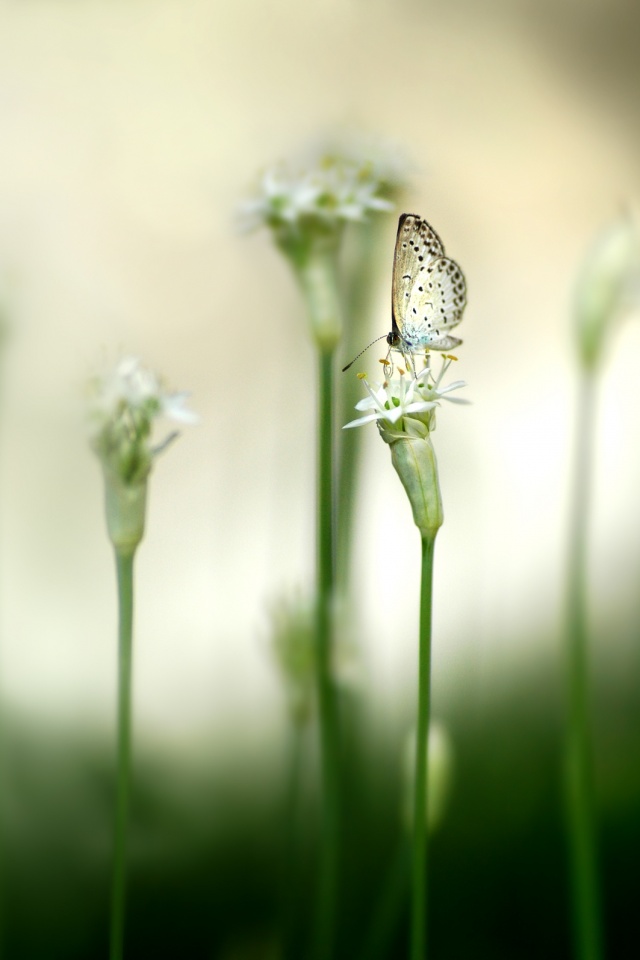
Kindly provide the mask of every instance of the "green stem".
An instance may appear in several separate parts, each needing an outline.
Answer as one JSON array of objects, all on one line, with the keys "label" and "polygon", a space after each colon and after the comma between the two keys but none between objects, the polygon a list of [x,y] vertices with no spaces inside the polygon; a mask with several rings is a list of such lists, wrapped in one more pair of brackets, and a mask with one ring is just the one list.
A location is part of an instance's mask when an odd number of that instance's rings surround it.
[{"label": "green stem", "polygon": [[133,551],[120,551],[116,549],[116,562],[119,608],[119,664],[118,697],[117,771],[112,888],[111,919],[110,960],[121,960],[123,953],[125,902],[127,834],[129,807],[130,783],[131,727],[132,626],[133,622]]},{"label": "green stem", "polygon": [[595,827],[592,742],[590,730],[589,709],[586,598],[586,557],[587,527],[590,505],[593,428],[595,404],[595,374],[583,372],[578,405],[577,443],[573,482],[569,556],[566,674],[567,718],[565,756],[566,795],[575,953],[577,960],[600,960],[603,954]]},{"label": "green stem", "polygon": [[322,838],[318,892],[318,928],[315,953],[319,960],[329,960],[333,955],[337,893],[338,858],[340,837],[338,726],[337,721],[337,701],[332,669],[333,651],[333,611],[335,588],[334,544],[335,540],[334,520],[335,510],[333,454],[334,371],[332,350],[320,350],[319,355],[318,455],[318,551],[316,615],[317,673],[320,733],[322,790]]},{"label": "green stem", "polygon": [[431,662],[433,560],[435,537],[422,536],[422,545],[419,660],[418,713],[417,724],[415,778],[413,814],[412,922],[411,935],[411,960],[424,960],[426,954],[427,853],[427,820],[426,816],[428,788],[428,739],[430,712],[430,684]]}]

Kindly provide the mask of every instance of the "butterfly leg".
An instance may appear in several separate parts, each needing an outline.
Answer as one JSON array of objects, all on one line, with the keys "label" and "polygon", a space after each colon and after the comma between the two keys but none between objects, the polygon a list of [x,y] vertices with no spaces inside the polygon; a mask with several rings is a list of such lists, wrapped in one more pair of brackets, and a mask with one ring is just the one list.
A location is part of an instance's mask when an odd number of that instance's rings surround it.
[{"label": "butterfly leg", "polygon": [[382,361],[383,365],[385,379],[389,380],[392,378],[394,370],[394,366],[391,358],[392,354],[392,347],[390,346],[388,350],[386,358]]},{"label": "butterfly leg", "polygon": [[414,356],[410,351],[403,350],[403,356],[408,369],[412,372],[413,379],[417,379],[417,375]]}]

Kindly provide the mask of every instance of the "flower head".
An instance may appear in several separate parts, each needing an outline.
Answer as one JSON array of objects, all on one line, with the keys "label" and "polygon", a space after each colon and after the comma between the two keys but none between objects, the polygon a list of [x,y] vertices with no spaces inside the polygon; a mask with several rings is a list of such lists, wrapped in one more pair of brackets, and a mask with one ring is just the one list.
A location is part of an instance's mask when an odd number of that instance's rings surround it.
[{"label": "flower head", "polygon": [[459,403],[469,402],[463,399],[448,397],[449,393],[465,385],[464,381],[456,381],[443,387],[442,381],[454,358],[444,355],[439,375],[434,378],[429,361],[420,374],[410,378],[402,369],[398,379],[371,386],[365,377],[361,377],[369,395],[356,405],[357,409],[371,412],[347,424],[348,428],[376,421],[382,439],[390,446],[392,462],[409,498],[415,523],[424,538],[433,540],[443,521],[443,513],[436,459],[430,435],[435,428],[435,410],[442,398]]},{"label": "flower head", "polygon": [[244,211],[248,217],[253,217],[253,227],[264,223],[273,227],[281,225],[302,224],[309,217],[331,226],[336,222],[362,220],[370,211],[391,209],[391,204],[379,196],[381,184],[372,166],[364,162],[327,155],[306,169],[295,170],[279,164],[264,171],[256,197],[245,202]]},{"label": "flower head", "polygon": [[247,228],[265,225],[271,229],[276,244],[291,264],[307,305],[312,335],[318,347],[325,353],[335,348],[342,331],[341,303],[342,295],[339,258],[345,223],[364,221],[370,212],[388,210],[393,206],[383,195],[387,185],[377,178],[372,164],[332,153],[325,153],[297,167],[282,164],[268,169],[263,175],[255,195],[241,206],[240,214]]},{"label": "flower head", "polygon": [[391,204],[382,196],[383,186],[371,164],[333,155],[326,155],[305,168],[295,169],[280,165],[269,168],[263,175],[255,196],[244,203],[240,211],[249,229],[264,224],[273,230],[277,241],[286,251],[296,253],[299,247],[314,237],[332,238],[339,234],[347,221],[362,221],[371,211],[383,211],[391,209]]},{"label": "flower head", "polygon": [[125,486],[144,482],[151,468],[153,459],[175,436],[175,432],[154,448],[150,443],[152,421],[162,416],[184,423],[195,423],[198,417],[185,406],[187,393],[167,393],[159,378],[152,372],[143,367],[137,358],[129,356],[121,359],[113,371],[105,375],[95,377],[89,384],[88,416],[91,446],[101,460],[105,470],[114,474]]},{"label": "flower head", "polygon": [[174,431],[155,447],[151,443],[152,423],[160,415],[184,423],[195,423],[197,416],[185,407],[186,393],[167,393],[157,376],[143,367],[137,358],[125,356],[111,373],[95,377],[89,385],[88,421],[91,446],[101,461],[105,483],[106,517],[109,536],[117,552],[133,554],[144,533],[147,481],[154,459],[177,435]]},{"label": "flower head", "polygon": [[361,377],[369,396],[358,402],[356,409],[368,412],[363,416],[345,425],[345,429],[363,425],[370,422],[377,422],[381,434],[387,442],[407,436],[425,437],[435,429],[435,410],[442,399],[457,403],[468,403],[464,399],[448,395],[466,385],[464,381],[458,380],[446,385],[442,382],[454,358],[445,354],[438,376],[434,376],[430,365],[426,366],[416,377],[407,376],[401,369],[399,378],[372,386],[365,377]]}]

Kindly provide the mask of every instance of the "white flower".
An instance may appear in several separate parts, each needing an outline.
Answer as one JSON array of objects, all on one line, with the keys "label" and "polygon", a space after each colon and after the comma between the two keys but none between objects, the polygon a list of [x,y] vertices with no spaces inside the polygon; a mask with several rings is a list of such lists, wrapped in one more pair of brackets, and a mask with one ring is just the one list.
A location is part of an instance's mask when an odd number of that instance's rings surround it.
[{"label": "white flower", "polygon": [[120,416],[124,409],[135,411],[146,411],[150,418],[162,415],[183,423],[195,423],[198,419],[196,414],[185,408],[188,393],[166,393],[157,375],[142,366],[138,358],[128,356],[121,359],[113,372],[95,378],[91,385],[90,416],[96,423],[105,422],[112,418]]},{"label": "white flower", "polygon": [[435,409],[443,399],[456,403],[469,403],[466,399],[448,396],[450,393],[466,385],[464,381],[459,380],[443,386],[442,381],[454,358],[444,355],[439,375],[435,378],[429,365],[414,378],[400,371],[400,378],[372,386],[366,378],[362,378],[369,396],[358,402],[356,409],[360,411],[373,411],[345,425],[344,429],[360,426],[375,421],[388,438],[395,436],[425,436],[435,428]]},{"label": "white flower", "polygon": [[281,165],[270,168],[263,175],[256,196],[242,204],[241,213],[250,229],[263,223],[274,228],[301,227],[305,222],[316,223],[325,227],[336,227],[347,221],[360,221],[371,211],[383,211],[391,209],[392,205],[380,195],[381,183],[375,176],[371,165],[341,158],[326,156],[309,168],[296,171]]},{"label": "white flower", "polygon": [[162,416],[183,423],[191,424],[198,421],[198,417],[185,406],[188,393],[167,393],[157,375],[142,366],[138,358],[127,356],[120,360],[112,372],[94,378],[89,385],[88,419],[91,445],[101,460],[105,470],[125,484],[143,483],[149,472],[153,458],[178,434],[172,433],[156,447],[150,446],[152,422]]}]

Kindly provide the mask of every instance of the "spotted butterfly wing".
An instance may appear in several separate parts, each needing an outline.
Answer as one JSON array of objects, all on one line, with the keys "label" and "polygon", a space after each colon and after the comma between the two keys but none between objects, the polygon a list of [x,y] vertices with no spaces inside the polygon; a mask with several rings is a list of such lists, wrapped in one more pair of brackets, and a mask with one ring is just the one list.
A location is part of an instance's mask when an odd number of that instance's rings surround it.
[{"label": "spotted butterfly wing", "polygon": [[389,345],[405,353],[421,352],[426,349],[449,350],[462,342],[458,339],[448,333],[461,321],[466,299],[466,285],[462,272],[456,262],[444,256],[444,246],[434,229],[424,220],[413,214],[403,214],[399,221],[395,250],[392,289],[392,330],[388,338]]}]

